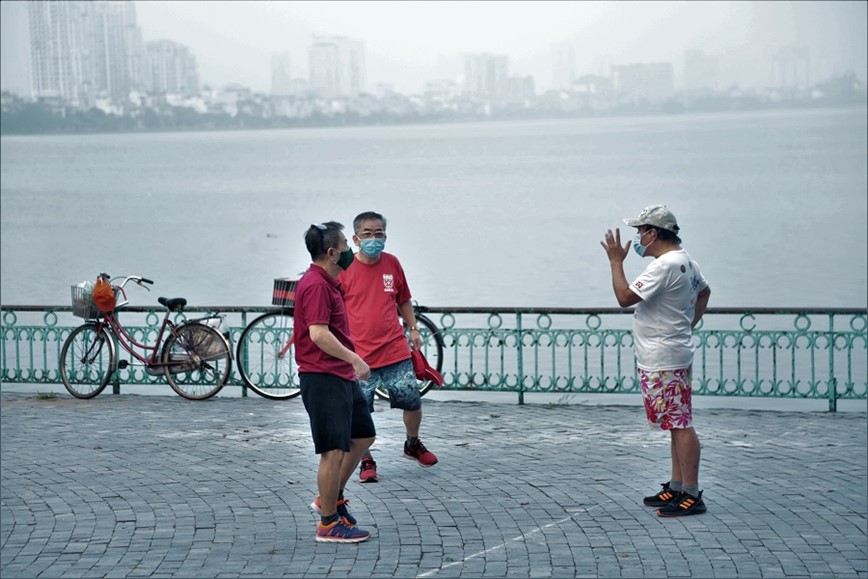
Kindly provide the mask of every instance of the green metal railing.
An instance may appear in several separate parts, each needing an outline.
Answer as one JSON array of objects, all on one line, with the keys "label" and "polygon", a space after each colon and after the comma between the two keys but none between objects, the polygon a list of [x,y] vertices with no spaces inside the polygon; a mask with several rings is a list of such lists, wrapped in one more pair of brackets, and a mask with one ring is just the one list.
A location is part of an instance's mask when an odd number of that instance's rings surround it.
[{"label": "green metal railing", "polygon": [[[515,392],[521,404],[526,393],[639,393],[632,347],[632,311],[619,309],[419,307],[440,329],[444,347],[442,371],[446,389]],[[693,371],[695,395],[827,399],[830,411],[836,411],[838,399],[868,399],[868,311],[855,309],[710,308],[694,333],[696,349]],[[60,383],[58,364],[60,349],[69,332],[83,321],[72,316],[70,306],[2,306],[2,382],[7,383]],[[162,314],[155,308],[125,307],[120,315],[137,340],[154,341]],[[269,308],[227,307],[186,308],[188,313],[217,311],[225,315],[224,327],[234,344],[248,321]],[[128,366],[118,377],[121,384],[158,384],[164,379],[147,375],[140,366]],[[228,384],[243,386],[236,368]]]}]

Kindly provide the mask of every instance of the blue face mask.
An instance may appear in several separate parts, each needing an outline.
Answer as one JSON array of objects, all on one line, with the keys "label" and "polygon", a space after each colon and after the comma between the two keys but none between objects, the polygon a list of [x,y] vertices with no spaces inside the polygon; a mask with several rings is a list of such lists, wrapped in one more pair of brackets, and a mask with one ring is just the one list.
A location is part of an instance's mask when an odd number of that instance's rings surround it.
[{"label": "blue face mask", "polygon": [[644,257],[645,252],[648,246],[642,246],[641,241],[642,233],[637,233],[634,238],[632,243],[634,251],[641,257]]},{"label": "blue face mask", "polygon": [[369,239],[364,239],[360,240],[360,251],[367,256],[373,258],[378,257],[383,250],[385,245],[385,239],[379,238],[371,238]]}]

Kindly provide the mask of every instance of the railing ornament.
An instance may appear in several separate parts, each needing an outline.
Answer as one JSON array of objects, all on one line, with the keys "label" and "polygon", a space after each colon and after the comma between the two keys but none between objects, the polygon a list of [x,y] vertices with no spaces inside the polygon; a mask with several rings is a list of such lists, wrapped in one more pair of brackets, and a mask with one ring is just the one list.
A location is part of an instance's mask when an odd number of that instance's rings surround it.
[{"label": "railing ornament", "polygon": [[501,317],[498,313],[493,313],[488,316],[487,322],[489,330],[497,330],[501,328],[503,323],[502,315]]},{"label": "railing ornament", "polygon": [[800,314],[795,318],[794,323],[794,327],[798,330],[804,332],[810,329],[811,325],[811,321],[809,317],[805,314]]}]

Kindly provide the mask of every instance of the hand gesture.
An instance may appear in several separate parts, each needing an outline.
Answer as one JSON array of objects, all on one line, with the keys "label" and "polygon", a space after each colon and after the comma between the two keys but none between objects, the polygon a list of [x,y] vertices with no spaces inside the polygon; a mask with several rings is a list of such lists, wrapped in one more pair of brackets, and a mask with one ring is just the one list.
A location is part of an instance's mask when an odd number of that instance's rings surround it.
[{"label": "hand gesture", "polygon": [[620,231],[616,227],[614,234],[611,229],[607,230],[604,241],[599,242],[606,252],[611,263],[622,263],[629,252],[631,241],[628,241],[621,247]]}]

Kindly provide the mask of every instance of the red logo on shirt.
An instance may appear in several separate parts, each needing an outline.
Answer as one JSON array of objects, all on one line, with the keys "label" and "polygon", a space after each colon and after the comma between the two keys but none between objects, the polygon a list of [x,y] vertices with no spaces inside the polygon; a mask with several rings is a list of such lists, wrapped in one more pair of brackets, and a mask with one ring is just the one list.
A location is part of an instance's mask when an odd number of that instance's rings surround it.
[{"label": "red logo on shirt", "polygon": [[641,282],[635,282],[634,286],[635,285],[637,289],[641,289],[643,287],[643,283]]}]

